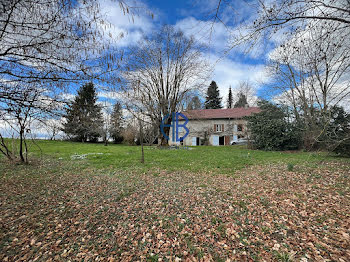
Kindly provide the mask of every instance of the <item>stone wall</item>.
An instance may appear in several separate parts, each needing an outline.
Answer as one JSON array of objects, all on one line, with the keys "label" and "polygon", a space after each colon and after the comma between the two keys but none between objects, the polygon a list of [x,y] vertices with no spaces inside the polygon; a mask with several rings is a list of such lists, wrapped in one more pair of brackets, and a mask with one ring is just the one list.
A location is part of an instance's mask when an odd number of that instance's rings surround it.
[{"label": "stone wall", "polygon": [[[210,145],[214,145],[215,140],[217,136],[221,137],[225,137],[225,143],[230,142],[235,139],[240,138],[247,137],[248,132],[247,127],[247,121],[242,119],[206,119],[202,120],[189,120],[186,126],[190,131],[188,135],[184,140],[183,145],[189,146],[193,145],[194,137],[196,138],[197,145],[206,144]],[[173,142],[171,138],[169,141],[169,145],[180,145],[180,142]],[[223,131],[216,130],[215,125],[223,125]],[[185,134],[185,130],[179,130],[179,137]],[[185,121],[179,121],[179,124],[183,124]],[[238,131],[240,126],[242,127],[242,131]],[[172,132],[172,128],[170,131],[170,139]]]}]

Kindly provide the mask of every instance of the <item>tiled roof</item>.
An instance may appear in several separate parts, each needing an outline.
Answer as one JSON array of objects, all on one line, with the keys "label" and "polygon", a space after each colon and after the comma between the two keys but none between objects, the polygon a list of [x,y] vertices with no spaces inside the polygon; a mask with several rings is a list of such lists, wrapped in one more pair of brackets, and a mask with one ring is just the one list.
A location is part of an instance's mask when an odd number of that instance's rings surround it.
[{"label": "tiled roof", "polygon": [[250,107],[246,108],[241,108],[219,109],[210,109],[192,110],[181,112],[189,119],[215,119],[242,118],[246,116],[248,116],[254,113],[258,113],[261,111],[260,108],[256,107]]}]

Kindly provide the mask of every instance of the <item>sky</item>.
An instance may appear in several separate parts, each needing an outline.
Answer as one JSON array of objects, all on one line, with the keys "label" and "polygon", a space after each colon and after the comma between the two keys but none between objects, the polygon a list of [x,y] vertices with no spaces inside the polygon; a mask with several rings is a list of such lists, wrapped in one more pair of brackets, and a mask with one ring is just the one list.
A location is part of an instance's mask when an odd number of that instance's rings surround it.
[{"label": "sky", "polygon": [[155,31],[164,24],[170,24],[181,30],[188,36],[193,35],[199,43],[207,45],[209,49],[202,55],[213,65],[214,70],[211,79],[217,82],[224,103],[227,96],[229,87],[233,87],[233,94],[241,81],[250,81],[254,86],[259,96],[266,96],[265,88],[269,83],[270,79],[265,69],[265,62],[272,45],[260,45],[249,53],[245,53],[242,46],[227,53],[229,40],[237,27],[242,21],[249,21],[255,18],[256,12],[253,11],[254,1],[232,1],[230,5],[221,6],[220,13],[221,22],[213,19],[217,6],[218,0],[170,1],[154,0],[132,1],[127,2],[129,6],[140,7],[136,12],[132,19],[129,15],[124,14],[116,1],[106,0],[100,0],[102,13],[106,15],[106,20],[113,25],[111,32],[114,35],[120,35],[121,33],[125,36],[117,41],[118,48],[127,49],[141,41],[143,37],[148,35]]},{"label": "sky", "polygon": [[[197,41],[208,46],[203,55],[213,66],[213,72],[210,79],[204,88],[207,88],[213,79],[217,84],[223,101],[222,105],[225,106],[229,87],[233,89],[234,99],[240,82],[248,81],[253,85],[257,96],[276,102],[277,93],[271,93],[271,85],[276,84],[265,68],[269,57],[273,57],[275,47],[284,42],[283,29],[260,42],[249,52],[244,52],[246,45],[231,49],[230,42],[233,35],[237,35],[239,27],[242,23],[251,23],[257,16],[257,0],[226,0],[221,2],[219,13],[220,21],[214,19],[219,0],[194,0],[190,1],[180,0],[122,0],[132,7],[136,7],[134,15],[124,13],[117,0],[99,0],[101,12],[112,26],[107,29],[106,35],[111,34],[118,39],[115,44],[118,49],[125,50],[135,46],[145,37],[160,29],[165,24],[172,25],[188,36],[194,36]],[[105,91],[100,88],[98,94],[100,105],[109,106],[120,98],[117,93]],[[70,93],[63,94],[66,99],[74,99],[78,86],[74,85]],[[343,106],[349,110],[350,97]],[[344,82],[348,83],[349,75]],[[122,34],[123,38],[117,38]]]},{"label": "sky", "polygon": [[[223,99],[222,105],[225,106],[229,87],[232,87],[234,98],[236,89],[241,81],[249,81],[254,87],[258,95],[265,95],[265,90],[271,80],[265,70],[265,60],[272,49],[270,45],[260,45],[249,53],[244,53],[241,47],[226,53],[231,35],[242,21],[251,21],[256,15],[253,8],[255,0],[232,1],[229,5],[222,6],[219,14],[222,21],[214,21],[213,17],[216,11],[218,0],[197,0],[189,1],[179,0],[175,1],[165,0],[125,0],[129,6],[137,8],[133,16],[124,13],[116,0],[99,0],[101,11],[105,18],[112,26],[107,32],[118,38],[121,34],[125,35],[116,41],[117,48],[125,50],[136,45],[146,36],[151,34],[165,24],[172,25],[188,36],[194,36],[199,43],[204,44],[208,47],[203,55],[211,64],[214,69],[210,79],[204,88],[207,88],[212,80],[216,81]],[[114,92],[111,99],[111,92],[99,90],[98,95],[100,104],[106,107],[110,106],[120,97]],[[78,86],[74,86],[72,92],[63,94],[66,99],[73,100]],[[37,127],[37,133],[40,138],[44,136],[45,128],[41,129]]]}]

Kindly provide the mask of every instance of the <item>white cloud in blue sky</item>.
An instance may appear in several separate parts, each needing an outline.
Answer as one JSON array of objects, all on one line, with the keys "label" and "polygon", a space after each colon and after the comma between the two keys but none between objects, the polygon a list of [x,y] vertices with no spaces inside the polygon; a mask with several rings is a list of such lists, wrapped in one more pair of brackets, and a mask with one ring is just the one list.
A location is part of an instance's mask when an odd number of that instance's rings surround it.
[{"label": "white cloud in blue sky", "polygon": [[[182,31],[188,36],[194,36],[198,42],[208,47],[203,55],[213,66],[211,79],[207,84],[212,80],[216,81],[219,87],[221,96],[226,99],[229,87],[236,88],[243,81],[248,81],[252,83],[257,90],[264,88],[264,84],[269,81],[264,65],[268,53],[272,50],[271,46],[265,46],[264,44],[256,45],[255,49],[248,53],[244,53],[244,47],[236,48],[227,53],[225,52],[230,49],[230,40],[233,34],[237,33],[237,27],[242,20],[252,20],[257,15],[253,11],[251,2],[233,2],[222,7],[222,11],[219,16],[223,21],[217,20],[213,22],[213,16],[218,0],[173,1],[151,0],[135,1],[127,0],[126,2],[129,6],[142,7],[135,10],[134,15],[124,13],[117,0],[100,0],[100,6],[102,14],[106,16],[106,20],[112,25],[105,30],[106,35],[110,33],[117,39],[116,44],[118,48],[126,50],[130,47],[137,45],[144,37],[155,31],[165,24],[171,24]],[[106,97],[100,91],[99,98],[102,101],[110,99]],[[122,33],[123,37],[119,38]]]},{"label": "white cloud in blue sky", "polygon": [[[182,1],[178,1],[175,3],[171,1],[152,1],[144,2],[138,1],[128,2],[132,6],[142,6],[143,10],[134,15],[132,20],[130,16],[123,13],[117,2],[108,0],[101,0],[101,4],[102,12],[107,15],[107,19],[114,27],[110,31],[116,36],[123,32],[124,37],[118,41],[118,46],[124,48],[133,45],[142,40],[143,35],[148,35],[165,23],[171,23],[177,28],[182,30],[187,36],[194,35],[198,42],[208,45],[208,52],[203,55],[214,65],[214,69],[212,77],[218,84],[222,96],[226,97],[229,86],[236,87],[240,81],[248,80],[255,84],[256,88],[260,87],[262,82],[266,82],[268,78],[265,72],[264,65],[265,54],[267,50],[262,46],[258,46],[252,53],[248,54],[243,53],[243,48],[234,50],[225,55],[222,54],[229,49],[228,44],[234,30],[238,23],[245,19],[252,19],[256,14],[252,12],[251,3],[247,2],[233,2],[224,6],[221,13],[221,18],[229,24],[225,24],[217,20],[214,24],[210,19],[218,1],[214,0],[194,1],[190,3]],[[149,15],[153,12],[154,18]]]},{"label": "white cloud in blue sky", "polygon": [[[106,16],[106,20],[113,26],[108,28],[106,33],[111,33],[114,37],[118,38],[117,43],[118,47],[122,47],[126,48],[129,46],[137,44],[137,42],[141,40],[143,36],[151,33],[155,29],[156,21],[158,20],[152,18],[147,12],[138,12],[134,15],[124,13],[117,1],[107,0],[100,0],[100,6],[102,14]],[[147,9],[148,7],[142,3],[142,6]],[[123,37],[119,38],[122,33]]]}]

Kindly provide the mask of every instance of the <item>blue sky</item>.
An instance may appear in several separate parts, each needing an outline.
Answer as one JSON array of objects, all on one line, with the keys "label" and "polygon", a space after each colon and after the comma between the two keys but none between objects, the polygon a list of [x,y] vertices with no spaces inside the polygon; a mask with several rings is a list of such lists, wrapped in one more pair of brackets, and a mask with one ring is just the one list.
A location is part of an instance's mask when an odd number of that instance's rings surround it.
[{"label": "blue sky", "polygon": [[[123,38],[119,40],[117,44],[121,49],[136,45],[138,41],[142,40],[143,35],[151,34],[155,30],[164,24],[170,24],[183,31],[187,35],[194,35],[198,41],[204,44],[209,44],[209,49],[204,55],[214,66],[214,71],[211,79],[216,81],[219,87],[221,95],[225,101],[230,86],[235,89],[241,81],[248,81],[252,83],[257,91],[258,95],[266,95],[265,88],[268,84],[270,80],[264,66],[266,58],[271,49],[273,43],[269,42],[263,44],[259,44],[251,53],[245,53],[242,51],[244,47],[232,50],[226,55],[222,54],[227,50],[232,33],[236,32],[239,22],[253,20],[256,14],[254,10],[254,1],[233,1],[221,6],[220,15],[224,23],[218,21],[213,24],[213,17],[218,2],[217,0],[171,1],[152,0],[134,1],[127,2],[131,6],[142,6],[137,15],[134,16],[134,21],[131,21],[130,17],[123,14],[116,1],[106,0],[101,0],[101,4],[102,12],[107,15],[107,20],[115,27],[110,31],[115,35],[124,34]],[[154,15],[153,20],[150,14]]]}]

